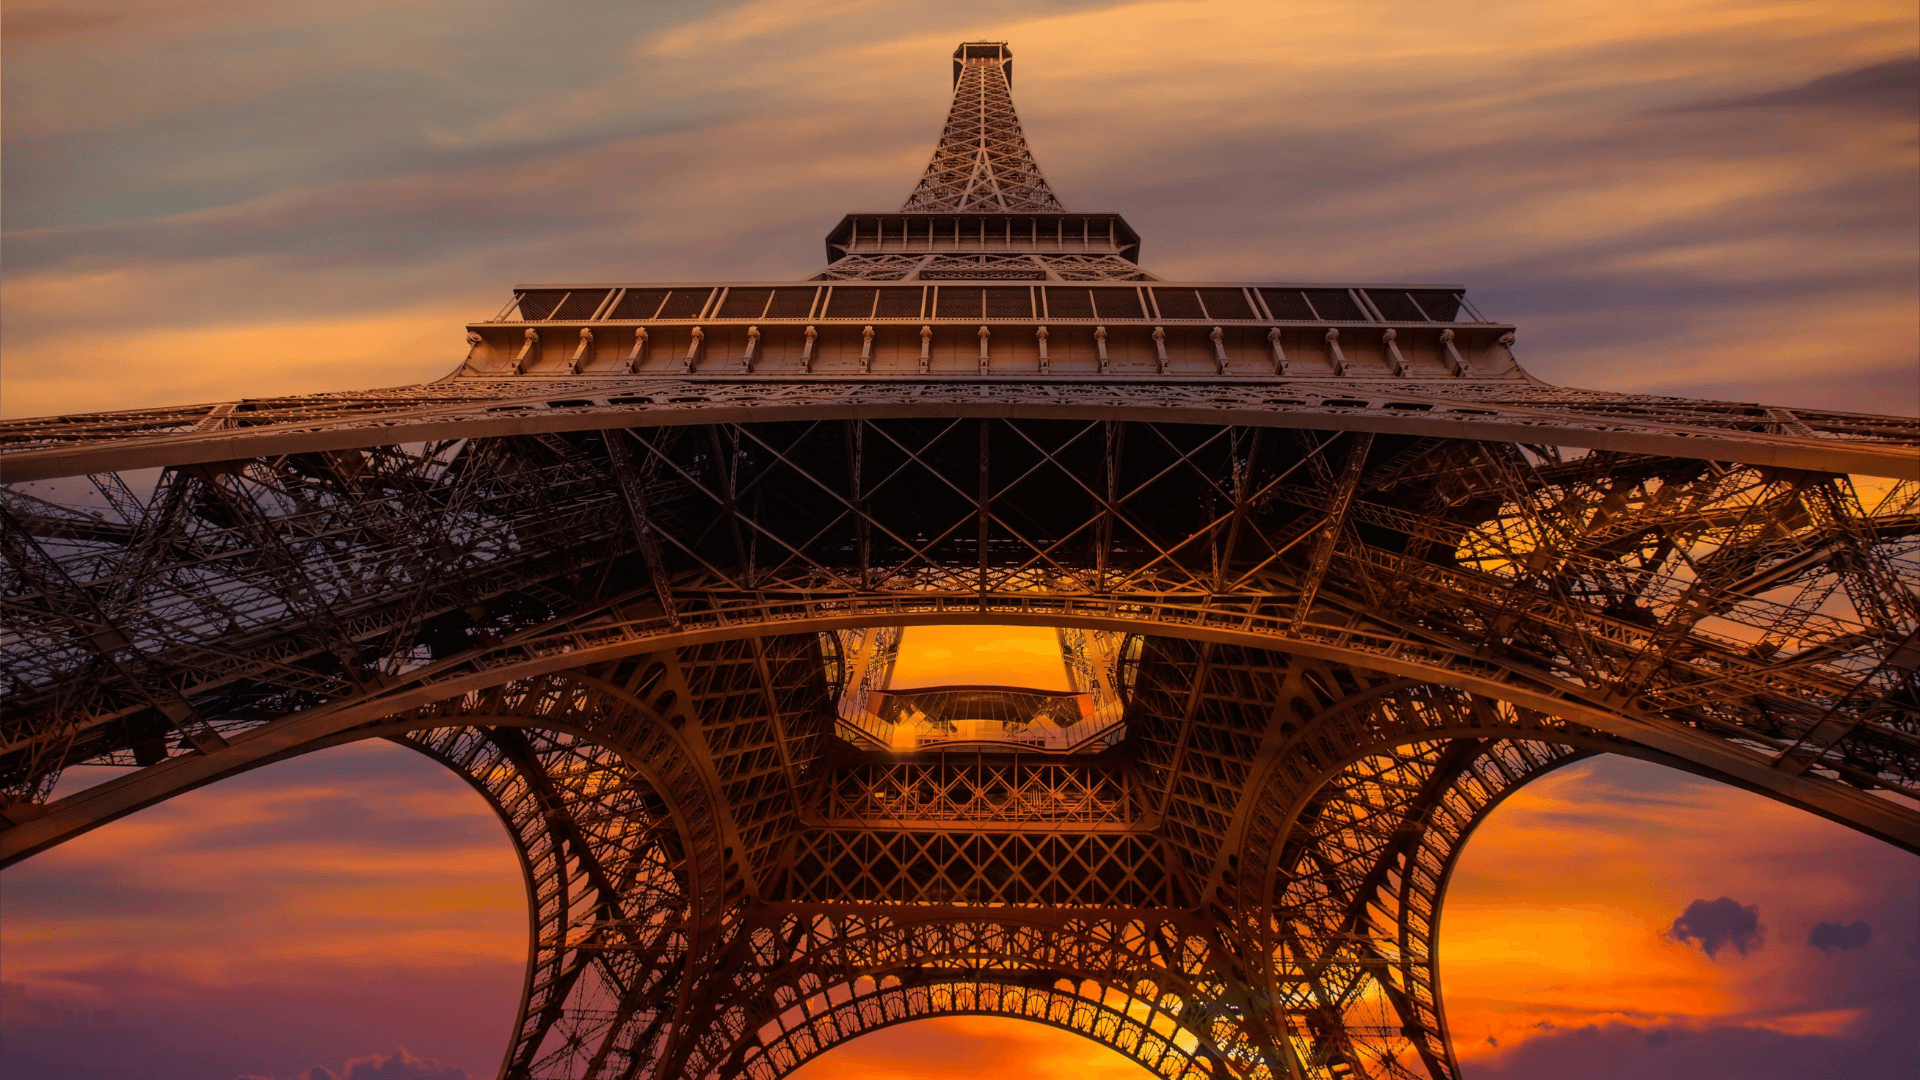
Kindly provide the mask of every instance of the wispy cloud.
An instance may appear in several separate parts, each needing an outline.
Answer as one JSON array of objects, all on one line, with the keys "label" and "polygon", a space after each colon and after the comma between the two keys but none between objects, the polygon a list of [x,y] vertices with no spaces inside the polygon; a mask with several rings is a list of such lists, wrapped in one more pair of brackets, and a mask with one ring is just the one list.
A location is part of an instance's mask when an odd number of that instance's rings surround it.
[{"label": "wispy cloud", "polygon": [[1797,86],[1718,101],[1675,107],[1672,111],[1705,111],[1719,109],[1803,107],[1876,110],[1911,115],[1920,115],[1920,58],[1904,57],[1855,69],[1822,76]]},{"label": "wispy cloud", "polygon": [[[0,1007],[0,1073],[60,1080],[101,1075],[171,1077],[253,1074],[288,1077],[317,1064],[333,1068],[374,1048],[400,1046],[488,1075],[501,1052],[519,995],[527,948],[526,900],[512,848],[492,809],[442,766],[388,743],[349,746],[260,770],[172,800],[70,842],[0,876],[0,971],[22,1005],[51,1001],[46,1008]],[[77,1009],[89,1017],[89,1038],[77,1040],[68,1026]]]},{"label": "wispy cloud", "polygon": [[[1907,113],[1843,105],[1890,100],[1910,78],[1916,28],[1887,5],[1491,4],[1465,12],[1394,0],[1273,7],[1226,2],[1001,4],[955,9],[760,0],[727,8],[573,2],[539,16],[501,5],[375,5],[312,16],[278,5],[172,10],[164,33],[134,30],[116,8],[28,8],[22,44],[8,40],[6,413],[154,404],[176,390],[133,346],[162,325],[236,328],[300,320],[352,326],[410,311],[440,322],[438,355],[395,367],[444,371],[458,361],[460,332],[442,306],[526,280],[804,276],[817,265],[818,236],[843,210],[895,205],[916,176],[945,109],[947,50],[965,35],[1013,40],[1017,94],[1040,159],[1070,205],[1122,210],[1143,228],[1148,263],[1166,273],[1213,277],[1407,277],[1466,282],[1488,310],[1520,322],[1523,357],[1542,376],[1588,385],[1911,411],[1915,324],[1915,130]],[[238,394],[262,394],[290,355],[233,356],[211,336],[192,365]],[[125,340],[87,359],[99,378],[70,378],[75,329]],[[119,284],[70,306],[31,302],[67,281],[107,278]],[[360,386],[362,367],[341,366],[331,388]],[[172,279],[198,281],[192,302],[173,300]]]}]

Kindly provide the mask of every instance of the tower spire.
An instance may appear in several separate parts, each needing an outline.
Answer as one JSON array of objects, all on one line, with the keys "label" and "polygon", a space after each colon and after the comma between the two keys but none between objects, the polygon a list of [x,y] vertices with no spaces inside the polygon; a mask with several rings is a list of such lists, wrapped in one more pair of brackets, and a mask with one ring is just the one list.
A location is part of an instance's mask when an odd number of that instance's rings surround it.
[{"label": "tower spire", "polygon": [[954,95],[947,122],[924,175],[902,207],[902,212],[1064,212],[1064,208],[1048,186],[1026,142],[1011,96],[1011,54],[1005,42],[971,42],[961,44],[954,53]]}]

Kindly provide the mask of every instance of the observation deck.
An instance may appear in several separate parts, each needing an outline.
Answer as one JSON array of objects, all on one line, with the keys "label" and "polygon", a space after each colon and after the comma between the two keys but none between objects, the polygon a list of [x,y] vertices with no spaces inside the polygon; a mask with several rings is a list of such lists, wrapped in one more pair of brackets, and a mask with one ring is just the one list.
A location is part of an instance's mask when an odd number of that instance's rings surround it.
[{"label": "observation deck", "polygon": [[[741,377],[1106,376],[1264,379],[1319,378],[1530,381],[1513,356],[1513,325],[1488,319],[1474,308],[1458,284],[1402,284],[1059,281],[1020,283],[990,276],[890,284],[831,282],[544,284],[521,286],[492,319],[468,324],[470,353],[454,377],[634,375]],[[1058,273],[1033,261],[1022,274]]]}]

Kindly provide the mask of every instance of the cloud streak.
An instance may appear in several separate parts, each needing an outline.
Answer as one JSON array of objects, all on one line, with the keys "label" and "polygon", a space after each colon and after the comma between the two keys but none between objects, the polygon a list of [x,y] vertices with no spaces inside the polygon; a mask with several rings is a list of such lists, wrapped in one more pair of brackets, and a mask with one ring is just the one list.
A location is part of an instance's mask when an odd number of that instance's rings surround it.
[{"label": "cloud streak", "polygon": [[[0,875],[0,975],[10,986],[0,1010],[0,1073],[58,1080],[117,1075],[202,1080],[211,1074],[291,1077],[313,1065],[350,1061],[383,1044],[487,1075],[502,1052],[525,970],[528,914],[520,873],[501,824],[482,800],[441,765],[390,743],[370,743],[338,748],[246,774],[180,797],[83,836]],[[79,1040],[63,1016],[104,1013],[114,1018]],[[55,1003],[31,1010],[12,1007],[18,1001]]]},{"label": "cloud streak", "polygon": [[[993,4],[961,11],[762,0],[716,12],[692,4],[618,5],[577,1],[540,20],[500,3],[346,7],[317,19],[281,5],[174,10],[162,25],[135,27],[112,5],[24,11],[30,33],[8,45],[6,368],[0,375],[8,415],[166,402],[188,368],[243,394],[272,393],[316,353],[339,355],[358,324],[412,318],[419,350],[387,357],[386,369],[439,374],[459,360],[462,320],[488,315],[514,281],[796,278],[818,267],[818,237],[843,211],[896,206],[923,164],[946,105],[945,52],[963,35],[1013,39],[1022,116],[1048,175],[1070,206],[1122,210],[1143,230],[1150,267],[1192,277],[1415,278],[1466,282],[1484,309],[1519,322],[1524,359],[1542,376],[1582,385],[1920,411],[1920,391],[1901,387],[1915,352],[1915,137],[1910,117],[1870,105],[1905,86],[1917,37],[1911,23],[1872,3],[1804,11],[1771,5],[1488,5],[1463,14],[1392,0],[1258,8],[1228,2]],[[302,389],[363,387],[384,366],[369,360],[316,368]],[[242,354],[227,342],[292,320],[303,336]],[[97,343],[76,360],[74,335]],[[1373,26],[1405,28],[1384,43]]]},{"label": "cloud streak", "polygon": [[1920,58],[1901,58],[1819,77],[1797,87],[1740,97],[1721,102],[1679,107],[1672,111],[1703,111],[1717,109],[1789,107],[1859,108],[1920,116]]},{"label": "cloud streak", "polygon": [[403,1047],[389,1055],[376,1054],[347,1061],[340,1073],[317,1066],[306,1071],[296,1080],[468,1080],[467,1070],[431,1059],[416,1058]]}]

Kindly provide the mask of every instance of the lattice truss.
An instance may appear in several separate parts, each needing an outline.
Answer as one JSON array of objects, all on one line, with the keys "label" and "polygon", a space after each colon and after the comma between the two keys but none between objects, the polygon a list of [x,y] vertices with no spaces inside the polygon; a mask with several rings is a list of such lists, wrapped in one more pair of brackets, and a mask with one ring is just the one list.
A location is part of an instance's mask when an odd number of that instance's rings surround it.
[{"label": "lattice truss", "polygon": [[[1911,846],[1910,814],[1854,788],[1914,793],[1920,485],[1684,459],[1411,437],[1146,423],[904,419],[630,430],[381,447],[163,470],[142,489],[123,476],[7,489],[3,509],[9,698],[4,765],[14,807],[31,809],[66,766],[96,761],[165,770],[244,753],[253,734],[296,724],[318,741],[399,732],[470,776],[514,828],[537,891],[533,987],[508,1076],[777,1074],[850,1033],[936,1011],[1016,1012],[1090,1034],[1170,1075],[1453,1076],[1431,946],[1447,866],[1474,821],[1506,789],[1576,753],[1607,749],[1702,765],[1757,785],[1811,782],[1794,799]],[[813,620],[981,617],[1098,624],[1148,635],[1124,742],[1111,754],[1069,759],[874,760],[832,735],[845,660],[805,627]],[[1225,920],[1181,924],[1173,913],[1219,909]],[[893,959],[850,963],[856,941]]]},{"label": "lattice truss", "polygon": [[371,702],[450,672],[507,666],[578,641],[639,641],[697,624],[869,611],[1077,613],[1122,622],[1215,625],[1278,642],[1325,642],[1698,732],[1763,757],[1773,769],[1913,793],[1918,485],[1680,459],[1471,442],[1148,423],[904,420],[744,425],[512,438],[316,454],[164,471],[144,492],[117,478],[5,492],[6,780],[16,799],[35,800],[72,761],[150,764],[300,709]]},{"label": "lattice truss", "polygon": [[1273,1010],[1273,1037],[1312,1075],[1457,1076],[1458,1070],[1445,1036],[1434,949],[1440,901],[1454,859],[1472,827],[1501,796],[1534,775],[1597,749],[1622,750],[1617,741],[1554,718],[1460,692],[1267,653],[1167,642],[1147,667],[1139,704],[1142,772],[1165,806],[1164,837],[1176,848],[1201,901],[1231,912],[1221,935],[1238,958],[1261,974],[1253,981]]},{"label": "lattice truss", "polygon": [[834,261],[812,280],[985,280],[1148,281],[1160,279],[1119,255],[1021,254],[944,252],[928,254],[848,254]]},{"label": "lattice truss", "polygon": [[901,208],[907,212],[1024,212],[1065,210],[1048,186],[1026,142],[1014,105],[1004,60],[997,49],[992,55],[969,55],[961,59],[949,116],[926,172]]},{"label": "lattice truss", "polygon": [[[818,637],[799,635],[656,653],[494,687],[380,719],[363,733],[394,736],[463,774],[503,815],[528,874],[534,920],[528,995],[501,1075],[512,1077],[745,1076],[773,1080],[853,1035],[926,1016],[968,1013],[1022,1017],[1082,1033],[1169,1077],[1457,1076],[1436,995],[1433,941],[1444,882],[1468,832],[1499,798],[1533,775],[1618,740],[1471,696],[1272,653],[1165,640],[1147,652],[1135,713],[1147,734],[1137,755],[1105,759],[900,761],[853,755],[822,738]],[[915,861],[894,844],[929,825],[1013,831],[1068,846],[1121,833],[1154,850],[1170,893],[1143,904],[1133,882],[1057,855],[1011,865],[991,842]],[[1047,877],[1058,891],[955,903],[948,881]],[[854,829],[874,841],[834,870],[808,872],[804,855],[817,834]],[[880,902],[856,899],[857,881],[877,874],[916,884]],[[1255,822],[1286,820],[1276,859],[1260,853],[1277,835]],[[1159,817],[1198,824],[1180,831],[1154,829]],[[1197,916],[1207,895],[1224,918]]]},{"label": "lattice truss", "polygon": [[[529,431],[700,423],[710,414],[755,409],[900,411],[915,406],[958,410],[983,398],[977,385],[909,380],[841,383],[739,382],[652,377],[544,377],[536,388],[507,378],[466,377],[418,386],[91,414],[0,421],[0,452],[13,475],[67,475],[195,461],[251,458],[256,440],[271,440],[259,453],[283,454],[348,445],[366,447],[447,437],[446,431],[485,426],[492,435],[505,423]],[[1438,392],[1432,384],[1376,378],[1294,380],[1283,386],[1220,383],[998,382],[990,390],[996,408],[1071,409],[1115,415],[1162,408],[1189,413],[1259,414],[1265,423],[1332,429],[1359,423],[1384,431],[1430,416],[1443,418],[1459,432],[1488,440],[1585,446],[1614,434],[1663,439],[1690,458],[1791,458],[1804,469],[1900,475],[1920,452],[1920,419],[1593,391],[1529,382],[1451,382]],[[1513,435],[1520,427],[1538,432],[1537,439]]]},{"label": "lattice truss", "polygon": [[[935,257],[923,254],[883,254],[849,254],[837,259],[824,270],[814,276],[813,280],[860,280],[893,281],[906,280],[915,277],[920,268]],[[1032,266],[1023,256],[1008,260],[1015,263],[1021,272],[1031,272]]]},{"label": "lattice truss", "polygon": [[1036,255],[1055,276],[1063,280],[1074,281],[1118,280],[1144,281],[1159,280],[1156,276],[1142,270],[1137,265],[1122,257],[1107,255]]}]

